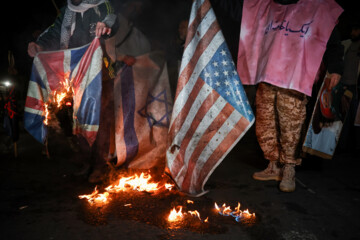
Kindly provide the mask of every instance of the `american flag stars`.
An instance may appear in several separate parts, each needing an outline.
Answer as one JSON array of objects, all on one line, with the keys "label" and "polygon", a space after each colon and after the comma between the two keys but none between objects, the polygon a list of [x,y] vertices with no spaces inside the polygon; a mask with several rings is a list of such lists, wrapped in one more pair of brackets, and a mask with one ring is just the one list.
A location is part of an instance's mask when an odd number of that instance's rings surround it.
[{"label": "american flag stars", "polygon": [[230,53],[227,48],[225,44],[222,45],[214,55],[200,75],[206,83],[216,90],[218,93],[230,103],[242,114],[246,117],[251,119],[253,118],[253,114],[251,110],[244,110],[243,105],[247,108],[251,109],[248,101],[241,84],[240,85],[240,80]]},{"label": "american flag stars", "polygon": [[[169,131],[169,144],[166,156],[168,168],[172,177],[181,190],[195,196],[200,196],[205,193],[204,185],[214,170],[221,162],[232,148],[244,135],[254,122],[253,114],[249,114],[252,110],[246,103],[247,99],[223,35],[217,21],[209,0],[194,0],[189,20],[189,26],[185,46],[177,89],[177,93],[172,113]],[[236,90],[240,90],[240,95],[236,94]]]}]

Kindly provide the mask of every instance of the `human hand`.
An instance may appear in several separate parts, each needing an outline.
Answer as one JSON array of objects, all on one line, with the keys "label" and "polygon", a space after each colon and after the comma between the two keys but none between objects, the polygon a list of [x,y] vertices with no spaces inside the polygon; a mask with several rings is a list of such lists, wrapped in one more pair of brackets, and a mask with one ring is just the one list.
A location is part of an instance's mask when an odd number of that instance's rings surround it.
[{"label": "human hand", "polygon": [[101,22],[97,22],[95,33],[96,33],[96,37],[99,37],[105,34],[110,35],[111,31],[111,28],[107,27],[105,23]]},{"label": "human hand", "polygon": [[328,85],[328,90],[330,90],[336,86],[339,82],[341,77],[342,76],[336,73],[333,73],[329,75],[329,80],[330,78]]},{"label": "human hand", "polygon": [[28,54],[30,57],[34,57],[37,53],[42,51],[43,50],[41,46],[40,46],[34,42],[30,42],[28,45]]}]

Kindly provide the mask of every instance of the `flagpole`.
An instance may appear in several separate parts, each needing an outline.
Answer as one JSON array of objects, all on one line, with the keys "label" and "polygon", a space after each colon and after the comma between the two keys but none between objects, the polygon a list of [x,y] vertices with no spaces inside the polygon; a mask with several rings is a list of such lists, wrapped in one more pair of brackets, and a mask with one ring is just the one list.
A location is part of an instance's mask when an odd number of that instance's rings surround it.
[{"label": "flagpole", "polygon": [[57,6],[57,5],[54,0],[52,0],[52,2],[53,4],[56,9],[57,15],[61,14],[60,13],[60,11],[58,7]]}]

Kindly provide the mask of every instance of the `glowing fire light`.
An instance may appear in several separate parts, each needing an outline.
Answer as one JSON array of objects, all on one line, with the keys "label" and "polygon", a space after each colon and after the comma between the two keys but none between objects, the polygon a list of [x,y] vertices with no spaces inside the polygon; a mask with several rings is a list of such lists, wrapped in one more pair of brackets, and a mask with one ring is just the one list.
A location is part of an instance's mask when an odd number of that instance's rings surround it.
[{"label": "glowing fire light", "polygon": [[201,220],[200,215],[200,213],[196,210],[194,211],[189,211],[187,212],[191,214],[191,215],[196,217],[200,219],[198,220]]},{"label": "glowing fire light", "polygon": [[105,190],[112,193],[117,193],[122,191],[131,190],[136,190],[142,192],[142,191],[149,192],[153,192],[159,189],[158,183],[150,183],[149,181],[152,177],[148,174],[141,173],[139,177],[136,173],[135,176],[128,177],[124,177],[120,178],[117,185],[112,185],[108,186]]},{"label": "glowing fire light", "polygon": [[171,209],[171,211],[168,217],[168,221],[171,222],[179,221],[183,219],[184,215],[182,212],[182,207],[180,207],[179,211],[176,211],[175,206],[172,211]]},{"label": "glowing fire light", "polygon": [[[117,179],[117,184],[110,185],[106,187],[104,193],[99,193],[96,186],[92,193],[88,195],[80,195],[79,198],[81,199],[85,199],[92,205],[100,205],[107,204],[111,199],[109,194],[132,190],[139,191],[152,192],[157,191],[164,188],[170,190],[175,185],[167,183],[159,187],[160,183],[150,182],[151,178],[150,174],[141,173],[139,177],[136,173],[134,176],[126,177],[121,177],[118,181]],[[229,205],[228,206],[224,203],[220,208],[215,201],[215,208],[216,212],[223,216],[230,216],[234,217],[236,221],[248,220],[253,221],[255,218],[255,213],[250,213],[248,209],[244,210],[240,210],[240,202],[237,206],[233,211]],[[208,223],[209,221],[208,217],[204,220],[201,219],[200,214],[197,210],[191,211],[187,211],[183,212],[183,206],[177,206],[172,209],[169,214],[167,218],[168,222],[178,222],[183,220],[187,216],[189,216],[197,218],[204,223]],[[130,207],[132,206],[131,202],[123,205],[125,207]],[[189,200],[185,201],[189,204],[193,204],[195,201]]]},{"label": "glowing fire light", "polygon": [[92,194],[86,195],[80,195],[79,198],[82,199],[86,199],[91,205],[94,204],[106,204],[110,200],[108,191],[104,193],[99,193],[97,189],[96,187]]},{"label": "glowing fire light", "polygon": [[[44,109],[44,117],[45,117],[44,121],[43,121],[45,125],[49,125],[50,116],[49,112],[50,106],[60,108],[64,103],[63,104],[65,98],[71,96],[73,92],[73,88],[71,86],[71,80],[70,82],[68,78],[65,78],[65,80],[60,82],[61,87],[60,90],[56,91],[55,90],[52,96],[46,104],[45,102]],[[71,102],[68,101],[64,104],[67,106],[72,106]]]},{"label": "glowing fire light", "polygon": [[220,215],[227,216],[232,216],[236,219],[235,220],[239,222],[240,221],[243,219],[248,219],[255,218],[255,213],[253,213],[251,214],[248,209],[244,210],[245,211],[240,210],[240,204],[239,202],[237,207],[235,207],[235,211],[232,211],[230,207],[225,205],[225,202],[220,208],[215,202],[215,209]]},{"label": "glowing fire light", "polygon": [[225,202],[220,209],[216,203],[215,204],[215,208],[218,212],[220,214],[225,216],[229,216],[232,212],[231,208],[229,207],[231,206],[226,206]]},{"label": "glowing fire light", "polygon": [[49,115],[48,105],[49,104],[45,103],[44,108],[44,118],[43,123],[46,125],[48,125]]},{"label": "glowing fire light", "polygon": [[65,98],[67,96],[73,93],[73,90],[71,86],[71,83],[68,78],[65,78],[65,80],[59,83],[62,85],[60,93],[55,91],[53,97],[54,95],[53,99],[54,103],[56,103],[58,108],[60,108],[63,103],[63,101]]},{"label": "glowing fire light", "polygon": [[[108,199],[109,193],[116,193],[133,190],[143,192],[153,192],[157,191],[163,187],[167,189],[171,190],[171,186],[175,186],[172,184],[166,184],[163,186],[159,186],[159,183],[150,182],[151,178],[150,174],[141,173],[139,177],[136,173],[134,176],[126,177],[121,177],[117,182],[117,184],[112,184],[105,188],[105,193],[99,195],[97,187],[92,194],[78,196],[82,199],[87,199],[89,203],[95,202],[97,198],[103,199],[105,194]],[[101,202],[104,204],[108,203],[108,201]],[[99,203],[101,201],[96,201]],[[126,206],[130,206],[130,204]]]},{"label": "glowing fire light", "polygon": [[[177,211],[175,207],[171,210],[169,215],[168,217],[168,221],[171,222],[177,222],[183,220],[184,217],[188,214],[190,214],[190,216],[198,218],[201,221],[200,213],[197,210],[185,212],[182,212],[182,206],[179,206],[179,210]],[[208,216],[204,221],[204,222],[208,222]]]},{"label": "glowing fire light", "polygon": [[164,185],[167,190],[172,190],[172,189],[174,186],[174,184],[165,183],[167,184]]},{"label": "glowing fire light", "polygon": [[67,93],[65,92],[61,92],[56,94],[55,93],[54,99],[55,97],[55,103],[57,103],[57,107],[60,108],[62,104],[63,99],[66,97]]}]

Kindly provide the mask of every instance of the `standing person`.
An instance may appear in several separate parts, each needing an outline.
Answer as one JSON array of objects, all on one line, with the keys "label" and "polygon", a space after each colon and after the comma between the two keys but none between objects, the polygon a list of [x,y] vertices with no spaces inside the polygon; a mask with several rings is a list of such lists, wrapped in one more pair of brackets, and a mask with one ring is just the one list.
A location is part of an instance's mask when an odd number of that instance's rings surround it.
[{"label": "standing person", "polygon": [[[90,43],[95,37],[110,37],[116,33],[117,27],[116,15],[114,14],[112,6],[108,0],[68,0],[66,6],[61,9],[60,14],[56,19],[53,25],[47,28],[39,37],[36,42],[30,42],[28,46],[28,54],[33,58],[39,51],[59,50],[79,47]],[[96,182],[101,181],[104,177],[106,167],[106,163],[104,159],[105,152],[107,151],[106,146],[99,138],[102,139],[109,135],[107,124],[102,121],[105,117],[101,117],[99,129],[96,142],[90,147],[84,137],[79,135],[80,150],[84,159],[82,170],[77,174],[87,174],[90,169],[90,165],[92,165],[93,171],[89,178],[89,182]],[[104,91],[112,91],[108,82],[112,80],[114,76],[110,76],[111,71],[111,61],[105,57],[104,60],[104,66],[110,66],[103,69],[103,91],[102,97],[107,97]],[[106,98],[102,103],[101,116],[107,108],[108,99]],[[68,124],[71,123],[70,119],[67,120]]]},{"label": "standing person", "polygon": [[341,7],[333,0],[265,0],[253,1],[249,0],[239,1],[214,1],[235,13],[230,14],[239,19],[241,15],[241,28],[237,67],[240,78],[244,85],[257,85],[256,100],[256,135],[260,146],[264,154],[265,159],[269,160],[269,164],[265,170],[253,174],[253,178],[257,180],[275,180],[280,181],[280,191],[291,192],[295,190],[295,166],[301,163],[299,156],[299,146],[301,142],[301,134],[306,115],[307,96],[311,96],[312,88],[318,69],[323,58],[331,81],[329,85],[330,88],[336,86],[340,79],[342,72],[342,49],[339,34],[334,28],[337,20],[342,11]]},{"label": "standing person", "polygon": [[347,118],[345,120],[342,132],[339,143],[340,149],[346,151],[351,148],[355,153],[359,154],[360,150],[360,126],[354,126],[355,117],[359,102],[359,98],[360,64],[360,23],[354,23],[351,30],[350,39],[342,41],[344,48],[344,72],[341,79],[342,83],[353,93],[353,97],[350,103],[350,106]]}]

